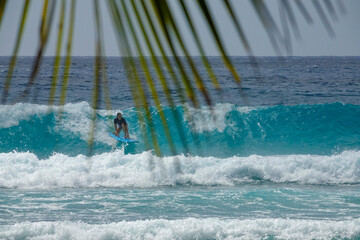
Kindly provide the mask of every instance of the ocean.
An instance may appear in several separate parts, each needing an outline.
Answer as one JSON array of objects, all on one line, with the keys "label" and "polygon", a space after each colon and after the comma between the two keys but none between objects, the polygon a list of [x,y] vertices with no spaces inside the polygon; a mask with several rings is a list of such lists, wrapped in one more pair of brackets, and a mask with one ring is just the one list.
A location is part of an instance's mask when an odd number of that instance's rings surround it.
[{"label": "ocean", "polygon": [[[18,98],[26,88],[31,73],[33,57],[19,57],[6,103],[0,106],[0,239],[360,239],[360,57],[258,57],[256,69],[247,57],[233,57],[232,61],[242,77],[241,85],[234,83],[232,76],[223,66],[220,57],[209,57],[210,62],[222,87],[220,91],[213,88],[199,57],[195,59],[211,96],[213,106],[209,107],[197,91],[200,105],[197,109],[190,103],[183,103],[174,85],[169,86],[175,102],[174,106],[166,105],[166,97],[160,94],[176,152],[170,148],[158,111],[148,91],[151,116],[157,130],[156,135],[161,153],[161,157],[146,146],[121,58],[107,57],[107,73],[112,110],[106,110],[106,103],[103,99],[96,110],[95,136],[92,151],[89,156],[88,140],[92,117],[93,57],[73,57],[65,106],[59,106],[60,90],[56,92],[54,106],[48,107],[49,91],[52,77],[53,57],[44,57],[39,74],[30,94],[25,98]],[[123,144],[109,136],[117,112],[121,112],[128,123],[130,136],[140,142],[136,144]],[[0,57],[0,92],[2,95],[10,57]],[[186,142],[182,141],[176,126],[181,126]],[[174,121],[174,112],[180,115],[180,122]]]}]

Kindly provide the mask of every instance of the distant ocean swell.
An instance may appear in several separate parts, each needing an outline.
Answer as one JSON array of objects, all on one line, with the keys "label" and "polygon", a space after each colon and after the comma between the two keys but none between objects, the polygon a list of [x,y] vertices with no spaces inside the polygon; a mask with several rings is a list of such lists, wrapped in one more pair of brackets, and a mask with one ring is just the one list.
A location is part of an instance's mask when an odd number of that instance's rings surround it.
[{"label": "distant ocean swell", "polygon": [[[360,139],[360,106],[340,103],[312,105],[279,106],[259,107],[241,107],[227,103],[215,105],[211,111],[207,106],[197,109],[189,108],[190,121],[184,117],[184,109],[181,105],[175,108],[164,107],[174,142],[177,149],[177,154],[185,153],[173,117],[173,112],[178,111],[182,117],[180,124],[184,130],[191,155],[222,157],[241,156],[248,156],[252,154],[264,155],[287,154],[312,154],[329,155],[347,150],[358,150]],[[55,153],[59,153],[74,156],[87,153],[87,141],[92,110],[88,103],[65,104],[61,118],[57,114],[60,108],[55,106],[50,112],[46,105],[28,104],[0,105],[0,153],[15,151],[20,152],[28,151],[34,153],[39,159],[48,158]],[[95,154],[105,153],[121,147],[115,140],[110,138],[107,133],[113,130],[112,120],[115,116],[117,111],[97,110],[98,117],[94,150]],[[143,144],[141,132],[136,113],[134,108],[121,110],[129,124],[131,137],[141,141],[136,146],[125,148],[127,153],[137,154],[146,150]],[[159,115],[156,110],[152,108],[152,117],[157,130],[157,137],[163,154],[171,155]]]},{"label": "distant ocean swell", "polygon": [[150,220],[128,221],[106,224],[90,224],[78,222],[34,222],[36,223],[25,222],[12,225],[4,225],[0,226],[0,238],[5,238],[24,239],[28,238],[35,239],[141,239],[249,239],[320,239],[360,239],[360,220],[330,221],[278,219],[252,219],[246,220],[228,219],[208,218],[202,219],[188,218],[179,220],[168,220],[162,219]]}]

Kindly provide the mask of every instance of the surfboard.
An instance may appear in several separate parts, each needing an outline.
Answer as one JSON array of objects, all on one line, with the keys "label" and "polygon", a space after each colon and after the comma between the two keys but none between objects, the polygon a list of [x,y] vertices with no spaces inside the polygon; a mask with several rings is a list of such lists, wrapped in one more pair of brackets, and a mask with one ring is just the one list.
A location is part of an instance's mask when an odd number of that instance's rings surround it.
[{"label": "surfboard", "polygon": [[129,143],[139,143],[139,141],[132,139],[126,139],[121,137],[117,137],[116,135],[111,132],[109,132],[109,136],[113,138],[118,140],[119,141]]}]

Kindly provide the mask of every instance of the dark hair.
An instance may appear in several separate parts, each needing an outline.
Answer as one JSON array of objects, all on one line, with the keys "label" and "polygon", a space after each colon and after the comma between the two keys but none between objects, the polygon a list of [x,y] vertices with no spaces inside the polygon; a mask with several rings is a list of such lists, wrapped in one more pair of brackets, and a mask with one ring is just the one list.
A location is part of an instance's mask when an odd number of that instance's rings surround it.
[{"label": "dark hair", "polygon": [[121,116],[121,113],[119,112],[118,111],[117,115],[118,117],[120,113]]}]

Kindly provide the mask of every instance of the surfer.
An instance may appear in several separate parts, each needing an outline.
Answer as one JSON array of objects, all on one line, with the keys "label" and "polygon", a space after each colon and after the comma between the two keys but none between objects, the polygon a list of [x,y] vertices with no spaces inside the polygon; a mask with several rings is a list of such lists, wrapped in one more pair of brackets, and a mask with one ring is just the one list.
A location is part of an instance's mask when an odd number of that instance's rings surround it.
[{"label": "surfer", "polygon": [[131,138],[129,136],[129,135],[127,123],[125,119],[123,118],[121,112],[117,113],[117,117],[114,120],[114,122],[115,132],[113,132],[115,135],[119,137],[119,134],[122,129],[124,130],[124,134],[125,134],[124,138],[127,139]]}]

